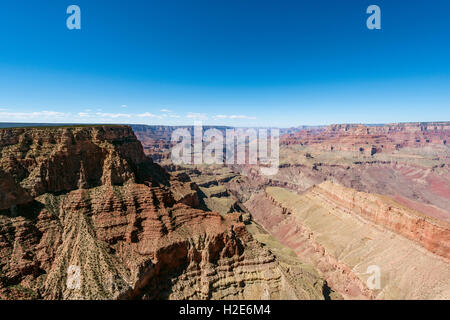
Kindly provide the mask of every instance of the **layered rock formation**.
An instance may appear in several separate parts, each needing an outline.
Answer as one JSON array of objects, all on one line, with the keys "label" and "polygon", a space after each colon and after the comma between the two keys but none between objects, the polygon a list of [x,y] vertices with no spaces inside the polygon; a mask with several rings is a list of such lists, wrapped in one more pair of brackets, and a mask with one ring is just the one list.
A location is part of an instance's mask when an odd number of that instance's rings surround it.
[{"label": "layered rock formation", "polygon": [[420,212],[402,205],[392,198],[375,194],[370,194],[356,191],[327,181],[309,190],[309,193],[316,198],[321,199],[324,204],[328,204],[335,206],[341,210],[350,214],[355,214],[364,219],[370,222],[383,227],[419,244],[431,252],[450,260],[450,223],[431,217]]},{"label": "layered rock formation", "polygon": [[[237,202],[242,210],[249,213],[252,219],[263,226],[271,236],[293,250],[298,257],[318,269],[332,289],[348,299],[448,299],[450,284],[447,279],[450,270],[449,249],[450,240],[449,236],[448,211],[398,196],[392,197],[377,194],[360,192],[328,181],[304,190],[298,185],[281,184],[275,180],[263,179],[256,170],[249,169],[237,174],[226,168],[199,167],[186,170],[198,183],[207,187],[201,187],[213,200],[216,195],[220,199]],[[367,271],[371,265],[381,269],[381,289],[373,289],[366,284],[371,274]],[[278,185],[284,188],[266,188],[267,184]],[[288,191],[286,187],[295,190],[301,194]]]},{"label": "layered rock formation", "polygon": [[[145,154],[151,157],[155,162],[166,165],[171,164],[170,153],[171,148],[177,143],[172,141],[172,135],[176,129],[185,129],[194,137],[194,126],[173,126],[151,125],[131,125],[132,128],[136,135],[143,145]],[[210,129],[215,129],[222,133],[225,140],[226,140],[226,130],[229,129],[243,130],[252,129],[242,127],[236,128],[224,126],[202,126],[203,133]],[[291,134],[297,132],[300,128],[280,128],[279,130],[281,135],[286,134]]]},{"label": "layered rock formation", "polygon": [[[400,299],[449,298],[449,269],[450,173],[449,122],[413,123],[378,125],[334,125],[326,127],[305,127],[287,131],[281,138],[279,174],[268,177],[262,176],[254,166],[248,165],[209,169],[201,165],[186,171],[200,187],[203,205],[225,213],[242,210],[263,226],[275,238],[294,250],[298,257],[314,265],[333,288],[347,298],[385,298]],[[365,284],[368,277],[366,268],[374,264],[381,268],[383,284],[381,290],[372,290]],[[187,169],[166,167],[171,170],[182,171]],[[275,198],[278,193],[284,195],[281,200]],[[281,187],[272,189],[266,186]]]},{"label": "layered rock formation", "polygon": [[[347,298],[377,299],[450,299],[450,281],[449,239],[450,229],[449,224],[426,217],[383,196],[361,193],[330,183],[325,183],[312,188],[301,196],[282,188],[270,187],[263,193],[253,195],[245,204],[255,220],[261,224],[277,239],[294,250],[301,259],[316,266],[332,288]],[[374,288],[367,285],[372,265],[380,270],[380,288]]]},{"label": "layered rock formation", "polygon": [[[0,129],[0,298],[69,299],[280,299],[318,299],[343,297],[350,299],[450,299],[449,229],[450,215],[450,172],[449,122],[370,126],[346,125],[286,130],[281,142],[279,174],[265,177],[253,166],[176,166],[170,163],[171,134],[177,127],[155,126],[133,126],[144,147],[128,126],[48,127]],[[368,288],[369,266],[378,266],[381,272],[381,288]],[[144,152],[164,165],[164,169],[145,156]]]},{"label": "layered rock formation", "polygon": [[[137,137],[141,142],[143,146],[145,154],[151,157],[156,162],[160,163],[169,161],[171,148],[176,144],[172,140],[172,135],[175,130],[180,129],[187,129],[193,138],[194,134],[194,126],[163,126],[155,125],[151,126],[147,125],[133,125],[131,126]],[[225,130],[231,127],[217,126],[214,127],[210,126],[203,126],[203,131],[213,128],[216,129],[225,134]]]},{"label": "layered rock formation", "polygon": [[285,135],[282,140],[282,144],[289,145],[294,144],[313,145],[317,150],[351,151],[358,151],[367,154],[372,155],[378,152],[391,151],[407,147],[419,148],[431,145],[447,145],[450,134],[450,122],[429,122],[427,123],[412,123],[390,124],[375,126],[343,124],[345,125],[330,125],[326,129],[312,130],[300,130],[294,133]]},{"label": "layered rock formation", "polygon": [[0,172],[1,176],[0,219],[0,297],[10,299],[256,299],[323,299],[326,285],[312,267],[303,266],[298,260],[279,262],[277,256],[252,237],[243,223],[239,212],[225,215],[202,209],[196,184],[178,174],[170,175],[144,155],[142,147],[130,128],[125,126],[97,126],[93,127],[69,127],[0,129]]}]

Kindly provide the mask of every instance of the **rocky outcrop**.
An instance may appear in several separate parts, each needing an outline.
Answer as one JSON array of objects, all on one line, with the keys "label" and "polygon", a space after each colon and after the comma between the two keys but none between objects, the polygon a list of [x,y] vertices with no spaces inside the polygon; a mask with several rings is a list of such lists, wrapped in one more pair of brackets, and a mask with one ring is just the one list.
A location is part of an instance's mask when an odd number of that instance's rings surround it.
[{"label": "rocky outcrop", "polygon": [[[142,151],[142,147],[130,128],[125,126],[97,126],[89,129],[82,127],[17,128],[0,130],[0,146],[1,150],[0,167],[1,172],[17,182],[15,188],[3,188],[4,192],[12,195],[22,189],[28,194],[30,199],[45,193],[59,193],[78,189],[81,183],[85,188],[103,185],[122,185],[128,182],[156,181],[163,182],[166,178],[162,170],[146,158]],[[0,209],[9,208],[10,202],[0,203]]]},{"label": "rocky outcrop", "polygon": [[[285,131],[281,138],[280,155],[280,166],[277,174],[269,177],[263,176],[251,165],[231,166],[226,173],[224,168],[207,169],[201,166],[187,169],[203,195],[202,200],[207,207],[224,213],[231,212],[231,197],[243,210],[251,213],[253,217],[246,220],[260,223],[276,240],[293,249],[301,261],[309,262],[317,268],[330,286],[347,298],[425,299],[430,298],[446,299],[450,297],[448,282],[448,230],[450,199],[450,151],[448,143],[450,136],[450,122],[429,122],[376,125],[359,125],[347,124],[324,127],[302,127]],[[380,266],[382,271],[382,289],[373,290],[367,287],[367,268],[372,265]],[[186,169],[168,165],[172,171],[182,171]],[[276,192],[283,189],[286,193]]]},{"label": "rocky outcrop", "polygon": [[316,241],[316,235],[313,230],[306,225],[298,221],[292,213],[292,208],[288,208],[275,199],[269,194],[264,192],[259,194],[253,195],[250,200],[245,203],[246,208],[250,211],[254,220],[259,223],[275,237],[279,241],[293,250],[301,260],[311,264],[315,267],[326,280],[328,285],[346,299],[374,299],[376,295],[367,288],[362,279],[359,279],[350,267],[331,254],[324,245]]},{"label": "rocky outcrop", "polygon": [[339,206],[340,209],[351,214],[356,214],[365,219],[380,226],[384,227],[413,241],[416,242],[431,252],[450,260],[450,223],[436,219],[404,206],[390,198],[374,194],[370,194],[356,191],[327,181],[311,189],[310,193],[326,202]]},{"label": "rocky outcrop", "polygon": [[[445,164],[440,165],[428,164],[428,159],[423,160],[423,164],[410,163],[409,159],[422,159],[426,157],[415,154],[401,158],[402,155],[396,155],[395,161],[381,161],[363,159],[351,157],[347,158],[337,153],[334,157],[325,162],[320,162],[315,159],[308,160],[302,163],[282,163],[277,174],[269,177],[260,175],[257,171],[244,167],[239,168],[241,177],[248,177],[241,186],[235,184],[233,188],[243,195],[262,190],[264,186],[276,186],[286,188],[301,193],[314,186],[326,181],[331,181],[362,192],[382,194],[407,199],[410,204],[419,203],[423,206],[412,205],[412,207],[425,214],[433,216],[442,216],[444,221],[450,218],[450,213],[448,209],[450,205],[450,172]],[[300,158],[299,152],[295,153],[291,150],[282,150],[290,156]],[[318,152],[317,157],[328,157],[328,154],[324,155]],[[434,214],[435,210],[442,213]],[[441,157],[445,158],[445,152]],[[431,208],[435,206],[437,210]]]},{"label": "rocky outcrop", "polygon": [[144,155],[142,147],[128,126],[96,126],[92,127],[66,127],[7,129],[0,130],[0,172],[5,178],[0,185],[2,192],[0,212],[0,299],[273,299],[323,299],[323,282],[315,271],[291,268],[300,272],[294,277],[289,266],[280,265],[275,255],[253,238],[246,229],[238,213],[226,215],[200,209],[197,185],[180,174],[171,175]]},{"label": "rocky outcrop", "polygon": [[[381,196],[375,200],[373,195],[359,194],[355,191],[328,183],[309,189],[304,195],[299,195],[281,188],[267,188],[265,192],[253,196],[245,205],[252,214],[254,220],[263,225],[276,239],[294,250],[301,260],[313,264],[333,289],[349,299],[361,298],[394,299],[450,299],[448,246],[450,241],[448,224],[429,218],[402,206],[391,199]],[[374,266],[380,270],[380,288],[369,287],[367,282],[370,274],[367,270]],[[367,216],[369,211],[373,212],[374,220]],[[410,232],[415,232],[414,240],[409,237]],[[381,212],[382,208],[387,209],[385,213]],[[393,224],[385,223],[390,220]]]},{"label": "rocky outcrop", "polygon": [[360,124],[348,124],[330,125],[325,129],[321,128],[314,130],[308,129],[289,134],[284,135],[281,140],[284,145],[300,144],[305,145],[312,145],[319,150],[342,151],[355,151],[370,155],[380,152],[392,151],[407,147],[419,148],[431,145],[448,145],[450,134],[450,122],[428,122],[426,123],[405,123],[367,126]]},{"label": "rocky outcrop", "polygon": [[[143,146],[145,154],[151,157],[156,163],[163,163],[170,162],[170,150],[176,143],[171,141],[173,132],[178,129],[184,129],[188,130],[193,138],[194,132],[193,126],[174,126],[152,125],[131,125],[131,126],[137,137],[141,142]],[[218,126],[203,126],[203,131],[213,128],[225,133],[225,130],[230,127]]]}]

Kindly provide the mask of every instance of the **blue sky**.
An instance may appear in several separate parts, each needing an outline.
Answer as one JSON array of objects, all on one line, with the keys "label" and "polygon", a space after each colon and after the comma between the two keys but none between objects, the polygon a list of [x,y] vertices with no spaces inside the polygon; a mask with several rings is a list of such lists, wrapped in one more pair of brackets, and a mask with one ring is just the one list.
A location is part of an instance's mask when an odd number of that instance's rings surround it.
[{"label": "blue sky", "polygon": [[[124,1],[112,0],[52,0],[30,1],[16,0],[0,4],[0,121],[19,122],[56,122],[178,124],[192,124],[194,120],[202,120],[204,124],[220,124],[242,126],[290,126],[338,123],[371,123],[450,120],[450,2],[446,0],[350,0],[334,1],[199,0]],[[82,30],[67,30],[66,25],[66,8],[73,3],[81,7]],[[366,26],[366,7],[375,3],[381,8],[382,30],[368,30]]]}]

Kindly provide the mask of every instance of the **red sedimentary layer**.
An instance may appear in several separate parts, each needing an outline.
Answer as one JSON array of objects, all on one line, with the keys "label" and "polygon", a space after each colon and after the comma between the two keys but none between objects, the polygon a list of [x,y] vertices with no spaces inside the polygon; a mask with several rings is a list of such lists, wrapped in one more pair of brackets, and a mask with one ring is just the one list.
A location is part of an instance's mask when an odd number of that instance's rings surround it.
[{"label": "red sedimentary layer", "polygon": [[326,279],[329,286],[347,298],[354,299],[374,299],[374,295],[346,264],[341,262],[327,251],[321,244],[316,241],[314,232],[296,221],[295,217],[286,208],[267,193],[263,193],[249,200],[245,205],[251,212],[254,219],[263,226],[277,239],[282,243],[294,250],[301,259],[314,265]]},{"label": "red sedimentary layer", "polygon": [[389,198],[360,192],[330,183],[325,183],[311,189],[310,192],[326,202],[339,205],[341,209],[351,214],[356,214],[371,222],[386,228],[411,240],[419,244],[431,252],[445,258],[450,259],[450,224],[444,221],[437,220],[432,218],[412,209],[403,206]]},{"label": "red sedimentary layer", "polygon": [[[194,184],[170,175],[144,155],[142,147],[131,129],[125,126],[96,126],[92,127],[68,127],[13,129],[0,130],[0,205],[0,298],[81,299],[142,298],[208,299],[235,298],[286,297],[297,297],[295,291],[285,282],[283,274],[273,255],[252,238],[237,214],[224,217],[215,212],[204,211],[197,208],[199,201]],[[81,268],[81,284],[76,289],[67,285],[69,265]]]},{"label": "red sedimentary layer", "polygon": [[430,122],[428,123],[415,123],[389,124],[376,126],[356,125],[347,124],[343,125],[331,125],[324,129],[304,130],[282,136],[281,143],[285,145],[297,144],[308,145],[312,145],[320,150],[347,151],[359,151],[371,154],[384,151],[390,151],[406,147],[423,147],[429,145],[445,145],[450,143],[450,122]]}]

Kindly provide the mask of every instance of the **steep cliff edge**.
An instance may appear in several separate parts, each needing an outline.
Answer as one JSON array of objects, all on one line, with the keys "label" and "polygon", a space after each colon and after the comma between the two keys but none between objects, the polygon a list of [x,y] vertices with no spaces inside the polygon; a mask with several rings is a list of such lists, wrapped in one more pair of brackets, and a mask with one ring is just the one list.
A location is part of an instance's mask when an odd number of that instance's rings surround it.
[{"label": "steep cliff edge", "polygon": [[333,205],[344,211],[358,216],[370,222],[388,229],[409,239],[419,244],[431,252],[450,260],[450,223],[433,218],[420,212],[402,205],[393,199],[389,197],[361,192],[326,181],[310,190],[310,194],[326,203]]},{"label": "steep cliff edge", "polygon": [[391,151],[407,147],[418,148],[424,147],[432,145],[437,146],[444,146],[449,143],[448,139],[450,135],[450,122],[426,122],[422,123],[404,123],[377,125],[347,124],[330,125],[324,129],[314,130],[300,130],[294,133],[284,135],[281,140],[284,145],[298,144],[311,145],[320,150],[349,151],[360,151],[370,155],[380,152]]},{"label": "steep cliff edge", "polygon": [[[330,183],[324,183],[311,189],[300,195],[279,187],[269,187],[263,192],[254,195],[245,204],[255,220],[263,226],[279,241],[294,250],[300,259],[315,266],[333,289],[349,299],[361,298],[368,299],[450,299],[450,260],[448,259],[449,231],[448,223],[426,217],[382,196],[361,193]],[[380,270],[380,288],[368,287],[367,280],[371,274],[367,271],[373,265]],[[410,240],[411,232],[415,233],[415,237]]]},{"label": "steep cliff edge", "polygon": [[[168,177],[159,166],[153,164],[143,153],[142,146],[135,136],[130,127],[122,126],[100,126],[92,128],[76,127],[20,128],[0,129],[0,173],[3,177],[2,181],[16,181],[14,187],[8,183],[0,187],[3,195],[0,205],[0,209],[5,209],[18,202],[24,203],[41,194],[66,192],[80,188],[89,188],[104,185],[122,185],[127,182],[151,182],[167,184]],[[17,192],[26,192],[30,197],[22,195],[20,200],[15,200]]]},{"label": "steep cliff edge", "polygon": [[130,128],[125,126],[95,126],[91,127],[69,127],[0,129],[0,136],[0,263],[0,298],[15,299],[239,299],[323,299],[324,282],[312,268],[295,267],[297,271],[294,282],[289,266],[281,265],[274,254],[251,236],[237,214],[222,215],[198,208],[197,186],[169,174],[144,155],[141,145]]}]

